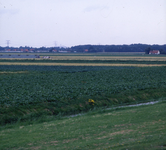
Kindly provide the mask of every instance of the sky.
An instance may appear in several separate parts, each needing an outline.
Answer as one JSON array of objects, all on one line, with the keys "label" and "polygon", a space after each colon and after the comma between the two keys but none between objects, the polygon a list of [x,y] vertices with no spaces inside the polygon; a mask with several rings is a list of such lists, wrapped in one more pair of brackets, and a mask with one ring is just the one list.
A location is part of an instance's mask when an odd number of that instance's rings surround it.
[{"label": "sky", "polygon": [[141,43],[144,44],[157,44],[161,45],[166,44],[166,0],[0,0],[0,46],[7,46],[7,40],[9,40],[9,46],[16,47],[24,46],[37,47],[52,47],[56,46],[67,47],[78,45],[92,44],[93,45],[112,45],[135,44]]}]

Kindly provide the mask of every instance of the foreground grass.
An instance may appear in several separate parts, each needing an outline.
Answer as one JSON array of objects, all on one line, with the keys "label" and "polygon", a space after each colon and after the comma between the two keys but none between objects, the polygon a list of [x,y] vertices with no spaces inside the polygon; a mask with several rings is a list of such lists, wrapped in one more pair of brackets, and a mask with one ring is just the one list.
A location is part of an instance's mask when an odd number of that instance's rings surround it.
[{"label": "foreground grass", "polygon": [[0,149],[57,149],[69,149],[67,150],[79,149],[83,150],[90,149],[90,150],[95,149],[133,149],[166,149],[166,103],[162,102],[157,104],[145,106],[136,107],[132,108],[124,108],[108,110],[94,111],[91,112],[86,115],[74,117],[75,118],[65,118],[58,120],[54,120],[49,122],[29,124],[28,125],[20,123],[13,125],[0,128]]}]

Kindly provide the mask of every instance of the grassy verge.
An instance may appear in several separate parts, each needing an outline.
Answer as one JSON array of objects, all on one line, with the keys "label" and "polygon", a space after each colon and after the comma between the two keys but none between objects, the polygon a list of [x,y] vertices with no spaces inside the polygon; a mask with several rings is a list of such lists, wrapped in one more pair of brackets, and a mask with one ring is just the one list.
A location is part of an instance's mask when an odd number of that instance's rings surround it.
[{"label": "grassy verge", "polygon": [[58,120],[54,120],[49,122],[37,123],[26,125],[20,123],[11,126],[1,127],[0,130],[0,149],[18,149],[33,149],[58,149],[56,150],[64,149],[68,150],[75,149],[82,149],[86,150],[93,149],[97,150],[104,149],[112,149],[116,150],[123,149],[135,149],[139,150],[146,149],[166,149],[166,108],[166,102],[162,102],[157,104],[145,106],[141,106],[132,108],[122,108],[110,110],[93,111],[88,113],[87,115],[79,116],[72,118],[66,118]]}]

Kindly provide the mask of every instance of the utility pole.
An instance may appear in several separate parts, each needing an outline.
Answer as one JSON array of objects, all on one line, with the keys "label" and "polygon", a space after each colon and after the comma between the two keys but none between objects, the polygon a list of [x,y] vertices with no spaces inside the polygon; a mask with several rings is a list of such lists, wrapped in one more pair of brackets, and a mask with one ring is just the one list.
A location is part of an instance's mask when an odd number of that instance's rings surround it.
[{"label": "utility pole", "polygon": [[57,46],[57,42],[55,40],[54,45],[55,43],[55,48]]},{"label": "utility pole", "polygon": [[7,47],[9,47],[10,40],[6,40],[7,42]]}]

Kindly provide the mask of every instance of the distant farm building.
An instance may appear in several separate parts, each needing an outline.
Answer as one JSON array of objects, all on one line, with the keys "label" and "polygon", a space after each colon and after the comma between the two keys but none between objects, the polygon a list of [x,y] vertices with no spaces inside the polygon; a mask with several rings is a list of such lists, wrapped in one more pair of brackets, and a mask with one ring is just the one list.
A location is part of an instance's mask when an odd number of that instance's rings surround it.
[{"label": "distant farm building", "polygon": [[153,54],[157,55],[161,53],[160,52],[159,50],[153,50],[149,52],[149,54]]},{"label": "distant farm building", "polygon": [[58,51],[54,49],[53,51],[52,49],[52,52],[56,52]]}]

